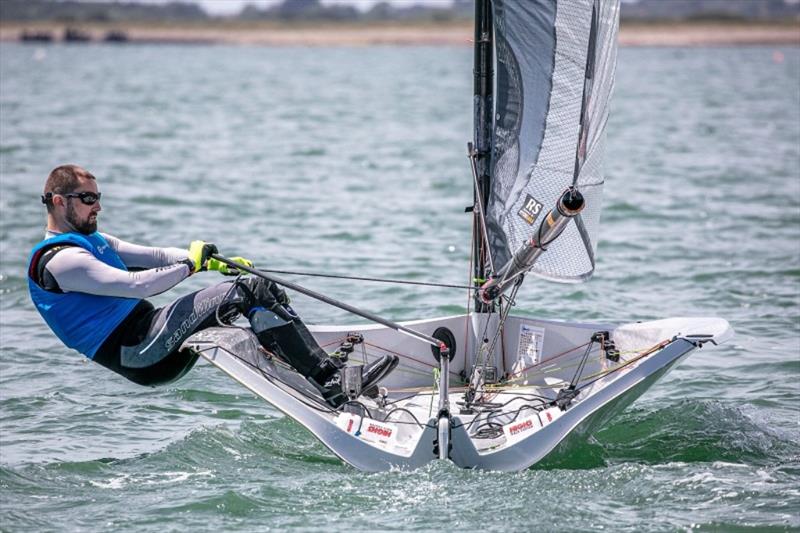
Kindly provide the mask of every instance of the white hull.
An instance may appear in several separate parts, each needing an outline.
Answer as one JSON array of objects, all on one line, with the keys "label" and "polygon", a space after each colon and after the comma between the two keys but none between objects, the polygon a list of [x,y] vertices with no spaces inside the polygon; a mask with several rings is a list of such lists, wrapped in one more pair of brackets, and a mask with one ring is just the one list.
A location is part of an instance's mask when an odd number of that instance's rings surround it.
[{"label": "white hull", "polygon": [[[517,379],[492,389],[483,406],[472,413],[461,412],[464,390],[462,376],[470,372],[475,361],[476,344],[490,316],[473,314],[403,324],[430,336],[439,327],[449,328],[457,342],[450,368],[450,460],[461,467],[508,471],[525,469],[548,455],[570,434],[578,438],[590,434],[648,389],[653,383],[704,342],[724,343],[733,333],[723,319],[679,318],[624,325],[566,323],[509,317],[488,364],[501,376],[514,370],[526,370]],[[213,328],[192,336],[183,346],[195,351],[255,393],[303,425],[342,460],[364,471],[380,471],[392,468],[413,469],[437,458],[438,391],[434,390],[436,362],[429,346],[421,341],[382,326],[319,326],[310,328],[322,347],[334,351],[349,331],[362,333],[364,340],[349,357],[355,365],[388,352],[400,354],[400,366],[380,384],[390,391],[384,407],[364,396],[346,407],[347,412],[330,410],[306,381],[282,363],[265,356],[251,332],[245,329]],[[593,333],[607,330],[621,353],[619,362],[609,361],[594,343],[577,386],[580,392],[565,410],[549,404],[570,383]]]}]

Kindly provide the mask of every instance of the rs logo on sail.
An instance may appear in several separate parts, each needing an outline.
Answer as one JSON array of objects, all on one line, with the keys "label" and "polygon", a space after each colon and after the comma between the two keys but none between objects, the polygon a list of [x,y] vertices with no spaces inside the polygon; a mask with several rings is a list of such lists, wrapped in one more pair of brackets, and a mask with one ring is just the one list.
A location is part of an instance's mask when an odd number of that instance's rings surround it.
[{"label": "rs logo on sail", "polygon": [[532,195],[528,194],[524,203],[518,214],[522,219],[530,225],[532,225],[542,210],[543,204],[537,200]]}]

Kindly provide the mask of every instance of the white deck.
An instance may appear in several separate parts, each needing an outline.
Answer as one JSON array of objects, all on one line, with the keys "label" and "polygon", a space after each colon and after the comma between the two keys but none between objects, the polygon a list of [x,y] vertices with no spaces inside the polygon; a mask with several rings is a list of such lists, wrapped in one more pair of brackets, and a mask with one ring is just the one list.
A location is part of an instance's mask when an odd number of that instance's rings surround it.
[{"label": "white deck", "polygon": [[[464,376],[471,371],[476,355],[476,339],[481,338],[488,316],[471,314],[404,324],[430,336],[439,327],[447,327],[457,340],[450,368],[450,459],[461,467],[519,471],[542,459],[572,432],[579,435],[590,432],[626,406],[696,347],[710,341],[720,344],[733,334],[725,320],[680,318],[624,325],[566,323],[510,317],[487,364],[498,375],[512,378],[503,384],[486,387],[484,402],[469,412],[461,412],[464,399]],[[377,471],[394,467],[415,468],[437,458],[437,419],[439,400],[434,384],[438,365],[428,344],[380,325],[353,327],[318,326],[310,328],[322,347],[334,351],[349,331],[361,333],[365,338],[350,357],[351,364],[366,362],[390,352],[402,358],[399,367],[379,385],[388,389],[385,405],[364,396],[337,412],[327,407],[312,387],[284,363],[267,358],[252,334],[244,330],[213,328],[192,336],[184,346],[195,351],[268,402],[299,422],[344,461],[362,470]],[[593,333],[608,330],[621,353],[619,363],[609,360],[594,343],[578,384],[581,393],[563,410],[550,404],[561,390],[569,386]]]}]

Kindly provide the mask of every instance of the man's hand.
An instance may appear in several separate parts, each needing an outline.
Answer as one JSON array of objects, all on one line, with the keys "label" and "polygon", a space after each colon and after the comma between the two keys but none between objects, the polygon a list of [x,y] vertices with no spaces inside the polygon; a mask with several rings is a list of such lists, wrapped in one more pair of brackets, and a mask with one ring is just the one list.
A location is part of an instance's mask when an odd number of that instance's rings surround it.
[{"label": "man's hand", "polygon": [[192,274],[197,272],[206,270],[210,255],[218,253],[217,247],[214,244],[199,240],[191,242],[188,253],[189,259],[192,263]]},{"label": "man's hand", "polygon": [[[223,274],[232,276],[241,273],[246,274],[246,271],[240,271],[234,267],[215,259],[210,258],[207,263],[207,269],[210,271],[217,271]],[[235,263],[251,268],[255,265],[252,261],[242,257],[230,257],[229,260]]]}]

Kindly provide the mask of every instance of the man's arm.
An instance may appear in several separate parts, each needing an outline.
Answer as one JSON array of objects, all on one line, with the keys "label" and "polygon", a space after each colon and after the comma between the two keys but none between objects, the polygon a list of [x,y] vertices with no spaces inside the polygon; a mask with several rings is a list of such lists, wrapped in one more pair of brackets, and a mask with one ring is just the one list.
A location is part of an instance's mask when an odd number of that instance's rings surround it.
[{"label": "man's arm", "polygon": [[56,253],[44,268],[53,276],[62,292],[80,292],[98,295],[143,299],[161,293],[173,287],[190,275],[189,265],[182,263],[135,272],[128,272],[110,266],[97,259],[88,251],[80,247],[68,247]]},{"label": "man's arm", "polygon": [[117,253],[128,268],[144,268],[148,269],[152,268],[169,266],[188,258],[188,250],[172,247],[164,248],[143,246],[127,242],[107,234],[102,234],[109,244]]}]

